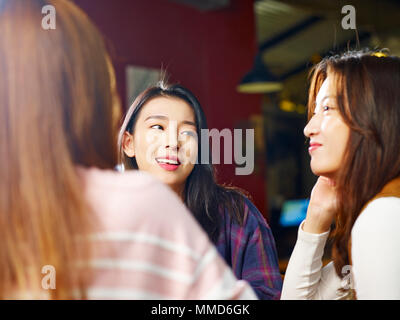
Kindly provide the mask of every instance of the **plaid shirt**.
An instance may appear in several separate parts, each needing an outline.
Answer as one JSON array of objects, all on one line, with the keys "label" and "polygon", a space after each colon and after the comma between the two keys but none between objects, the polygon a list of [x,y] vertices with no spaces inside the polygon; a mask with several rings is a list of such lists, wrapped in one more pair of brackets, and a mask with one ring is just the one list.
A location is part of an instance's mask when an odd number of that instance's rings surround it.
[{"label": "plaid shirt", "polygon": [[282,279],[280,274],[275,243],[271,230],[265,219],[251,201],[246,198],[245,203],[244,222],[242,226],[232,220],[227,210],[224,210],[220,235],[217,244],[218,251],[232,269],[237,278],[245,280],[250,284],[257,295],[259,299],[279,299],[282,287]]}]

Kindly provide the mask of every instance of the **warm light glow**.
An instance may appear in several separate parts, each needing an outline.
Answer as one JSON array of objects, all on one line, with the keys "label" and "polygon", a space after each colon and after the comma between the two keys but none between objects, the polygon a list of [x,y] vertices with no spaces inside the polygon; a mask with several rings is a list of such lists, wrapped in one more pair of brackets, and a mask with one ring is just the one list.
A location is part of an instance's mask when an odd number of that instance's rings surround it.
[{"label": "warm light glow", "polygon": [[281,82],[252,82],[254,83],[249,83],[241,84],[237,86],[237,90],[242,93],[266,93],[278,91],[282,90],[282,86],[283,87]]},{"label": "warm light glow", "polygon": [[387,54],[386,54],[382,52],[376,52],[370,55],[373,55],[371,56],[382,57],[387,57]]}]

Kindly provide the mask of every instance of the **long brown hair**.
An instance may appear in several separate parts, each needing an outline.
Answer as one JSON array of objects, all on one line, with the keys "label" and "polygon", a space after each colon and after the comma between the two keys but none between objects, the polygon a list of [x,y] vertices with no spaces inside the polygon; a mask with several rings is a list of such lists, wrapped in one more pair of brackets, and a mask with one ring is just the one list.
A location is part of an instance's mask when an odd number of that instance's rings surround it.
[{"label": "long brown hair", "polygon": [[370,200],[390,181],[400,175],[400,155],[399,151],[400,123],[400,58],[370,51],[362,51],[348,52],[344,54],[326,58],[313,69],[309,97],[309,119],[312,115],[316,96],[324,80],[329,76],[335,85],[337,104],[341,115],[351,131],[344,158],[336,180],[338,202],[333,239],[332,255],[336,272],[342,278],[342,267],[351,264],[351,230],[364,205]]},{"label": "long brown hair", "polygon": [[[101,168],[113,168],[117,162],[116,145],[116,126],[112,122],[113,113],[112,75],[105,47],[101,35],[86,15],[71,2],[64,0],[1,0],[0,14],[0,199],[0,298],[7,298],[15,292],[41,293],[42,267],[46,265],[54,266],[56,273],[56,289],[48,291],[50,298],[63,299],[73,298],[72,289],[80,289],[82,299],[88,275],[77,270],[76,262],[89,260],[91,252],[89,242],[76,242],[77,236],[87,235],[95,222],[89,212],[84,198],[76,166],[95,166]],[[56,30],[44,30],[40,24],[43,18],[42,7],[51,4],[56,10]]]}]

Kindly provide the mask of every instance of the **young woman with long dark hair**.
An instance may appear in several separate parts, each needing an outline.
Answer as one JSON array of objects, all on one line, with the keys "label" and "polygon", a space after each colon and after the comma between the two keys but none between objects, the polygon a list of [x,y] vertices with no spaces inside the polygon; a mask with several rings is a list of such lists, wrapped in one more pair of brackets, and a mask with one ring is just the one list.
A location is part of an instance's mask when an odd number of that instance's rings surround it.
[{"label": "young woman with long dark hair", "polygon": [[[359,51],[326,58],[314,68],[309,95],[309,121],[303,132],[309,139],[310,166],[315,175],[320,176],[312,191],[306,219],[299,228],[298,239],[286,272],[282,298],[295,299],[299,298],[320,299],[356,298],[363,299],[400,299],[400,155],[399,151],[400,125],[400,57],[389,56],[381,52]],[[333,262],[322,268],[322,256],[331,225],[335,221],[332,252]]]},{"label": "young woman with long dark hair", "polygon": [[202,164],[203,153],[209,153],[208,144],[204,147],[200,132],[208,128],[205,115],[197,98],[187,89],[179,85],[168,85],[161,81],[158,85],[149,88],[138,96],[126,114],[119,136],[119,147],[121,162],[125,169],[137,169],[149,172],[166,184],[180,197],[217,247],[219,252],[239,279],[248,280],[260,299],[279,299],[282,282],[279,270],[275,244],[271,231],[264,218],[251,201],[238,189],[217,184],[211,159]]}]

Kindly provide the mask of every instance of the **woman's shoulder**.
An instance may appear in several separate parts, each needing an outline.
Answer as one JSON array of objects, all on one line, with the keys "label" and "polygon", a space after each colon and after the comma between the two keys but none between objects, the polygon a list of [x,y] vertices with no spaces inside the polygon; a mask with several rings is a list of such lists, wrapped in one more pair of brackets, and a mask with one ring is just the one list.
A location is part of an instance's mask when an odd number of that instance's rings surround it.
[{"label": "woman's shoulder", "polygon": [[255,204],[248,198],[244,195],[245,208],[247,208],[248,216],[248,223],[253,223],[251,224],[259,226],[262,225],[264,229],[265,228],[269,228],[267,221]]},{"label": "woman's shoulder", "polygon": [[100,188],[109,188],[115,190],[117,187],[121,192],[121,189],[132,189],[145,187],[156,184],[156,180],[148,174],[144,172],[136,170],[132,170],[122,173],[118,171],[109,169],[101,169],[94,167],[87,168],[80,166],[76,168],[79,175],[84,181],[85,185],[95,189]]},{"label": "woman's shoulder", "polygon": [[357,296],[361,299],[399,299],[400,295],[399,286],[398,288],[400,261],[400,198],[394,197],[384,197],[373,200],[369,203],[361,213],[354,224],[351,234],[351,248],[352,268]]},{"label": "woman's shoulder", "polygon": [[384,236],[389,234],[394,235],[398,235],[400,238],[400,233],[398,233],[398,229],[400,226],[400,197],[383,197],[371,201],[364,209],[356,220],[352,230],[352,238],[365,235],[367,237],[373,234],[380,234]]},{"label": "woman's shoulder", "polygon": [[83,191],[88,202],[91,207],[102,218],[100,219],[116,227],[124,223],[130,224],[136,226],[139,224],[145,224],[162,225],[167,218],[173,221],[179,220],[179,224],[191,223],[187,218],[189,216],[183,204],[173,192],[166,186],[147,173],[134,170],[122,173],[111,170],[105,170],[94,168],[78,168],[79,174],[83,181],[84,186]]},{"label": "woman's shoulder", "polygon": [[[235,190],[233,191],[229,190],[230,196],[230,201],[235,203],[241,210],[241,214],[243,219],[243,224],[245,227],[255,229],[261,225],[269,228],[266,220],[262,214],[250,198],[250,197],[243,192]],[[228,218],[232,216],[226,212],[230,209],[225,203],[224,207],[225,215]]]},{"label": "woman's shoulder", "polygon": [[392,218],[400,221],[400,197],[382,197],[373,200],[368,204],[360,214],[356,221],[357,223],[370,222],[374,221],[377,223],[379,222],[376,220],[382,220],[383,217]]},{"label": "woman's shoulder", "polygon": [[152,204],[156,204],[165,200],[170,200],[175,203],[177,196],[164,184],[149,174],[145,172],[137,170],[131,170],[123,172],[119,172],[111,169],[87,168],[78,167],[78,171],[79,175],[82,179],[85,191],[90,195],[108,194],[108,199],[121,199],[126,197],[137,200],[141,199],[140,203],[150,201]]}]

